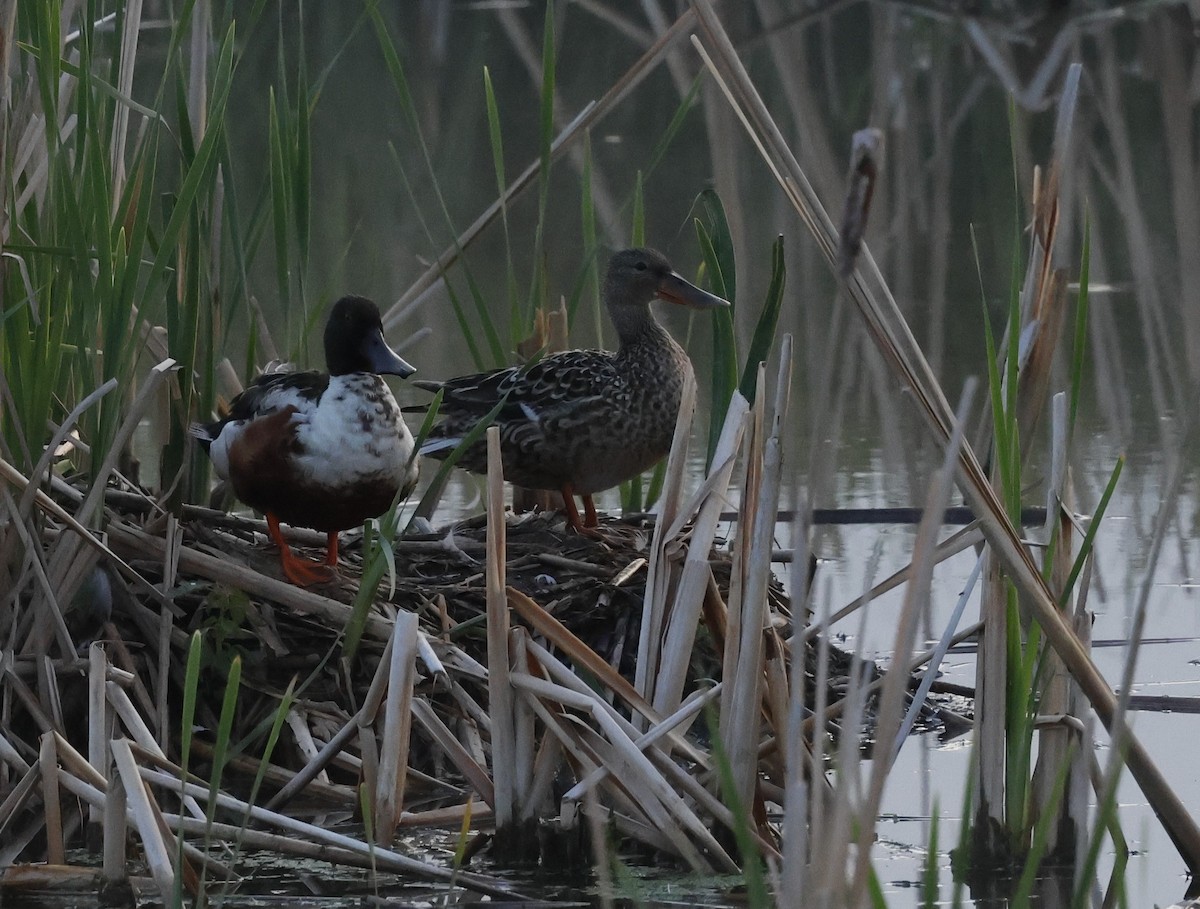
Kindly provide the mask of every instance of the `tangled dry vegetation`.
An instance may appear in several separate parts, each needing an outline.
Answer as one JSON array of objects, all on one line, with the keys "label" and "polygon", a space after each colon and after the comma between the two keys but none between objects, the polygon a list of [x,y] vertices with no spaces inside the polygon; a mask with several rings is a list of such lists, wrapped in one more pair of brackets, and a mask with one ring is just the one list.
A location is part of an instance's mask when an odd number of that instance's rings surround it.
[{"label": "tangled dry vegetation", "polygon": [[[124,880],[125,802],[160,888],[195,881],[195,864],[220,878],[236,872],[192,845],[176,865],[164,831],[183,830],[200,846],[223,840],[447,881],[451,870],[388,851],[395,828],[491,827],[495,800],[494,706],[489,703],[486,616],[489,584],[488,523],[468,520],[443,533],[404,537],[395,546],[395,590],[386,584],[370,610],[356,656],[345,660],[340,646],[361,578],[361,547],[351,542],[340,578],[317,592],[282,582],[263,522],[189,506],[178,521],[134,488],[105,488],[105,537],[89,535],[73,518],[88,495],[57,476],[22,526],[36,529],[49,566],[70,540],[82,541],[61,584],[44,587],[32,561],[12,583],[5,625],[20,632],[3,658],[5,791],[3,864],[11,876],[31,878],[15,861],[37,859],[63,865],[66,848],[82,829],[105,851],[105,877]],[[511,642],[525,654],[512,664],[513,684],[529,698],[517,722],[524,773],[520,822],[555,816],[563,824],[565,803],[579,804],[596,784],[608,792],[604,817],[627,835],[699,867],[738,867],[710,830],[714,822],[732,829],[734,819],[712,794],[710,737],[683,734],[717,689],[732,563],[711,550],[719,497],[710,497],[706,537],[690,520],[654,555],[654,524],[645,520],[606,521],[600,538],[565,535],[560,520],[539,514],[508,518],[502,570],[515,620]],[[709,636],[685,670],[676,715],[667,721],[632,688],[648,573],[695,562],[708,577],[700,593]],[[363,816],[376,844],[338,834],[301,818]],[[769,584],[770,623],[781,644],[791,625],[787,599],[774,581]],[[640,758],[643,783],[610,772],[621,749]],[[508,893],[503,883],[460,872],[459,885],[492,893]],[[199,683],[187,670],[195,631],[204,638]],[[91,880],[94,870],[65,868],[33,876]],[[180,713],[192,699],[197,733],[181,737]],[[235,702],[223,703],[225,679],[241,676]],[[639,714],[658,723],[646,734],[634,724]],[[517,850],[537,849],[535,832]],[[191,738],[186,765],[179,745]]]}]

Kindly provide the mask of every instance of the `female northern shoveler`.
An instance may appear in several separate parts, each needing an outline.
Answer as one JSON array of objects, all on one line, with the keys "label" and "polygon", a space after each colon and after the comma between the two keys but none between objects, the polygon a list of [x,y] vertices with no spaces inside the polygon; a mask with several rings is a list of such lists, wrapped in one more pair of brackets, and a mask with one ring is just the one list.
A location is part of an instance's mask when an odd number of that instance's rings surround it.
[{"label": "female northern shoveler", "polygon": [[[686,353],[654,318],[649,305],[654,298],[698,308],[729,306],[728,302],[689,283],[675,271],[661,254],[644,248],[619,251],[610,262],[604,284],[604,301],[619,338],[618,351],[576,350],[549,355],[532,364],[440,381],[418,381],[413,384],[430,391],[443,390],[440,420],[420,453],[445,459],[477,422],[503,401],[495,422],[499,427],[505,479],[525,487],[562,491],[569,526],[577,530],[598,524],[592,494],[614,486],[646,470],[669,452],[684,384],[692,368]],[[473,472],[486,472],[486,444],[480,441],[465,451],[457,464]],[[582,524],[573,497],[583,496],[586,519]]]},{"label": "female northern shoveler", "polygon": [[[415,370],[386,344],[378,308],[372,301],[347,295],[332,307],[323,337],[328,374],[311,371],[261,375],[230,403],[230,412],[223,420],[193,429],[220,476],[230,480],[237,498],[266,515],[271,536],[279,547],[283,571],[290,581],[303,586],[328,579],[338,559],[338,533],[386,511],[400,491],[410,492],[417,479],[413,440],[392,393],[379,374],[410,376]],[[282,535],[280,522],[327,532],[327,556],[323,567],[295,557]]]}]

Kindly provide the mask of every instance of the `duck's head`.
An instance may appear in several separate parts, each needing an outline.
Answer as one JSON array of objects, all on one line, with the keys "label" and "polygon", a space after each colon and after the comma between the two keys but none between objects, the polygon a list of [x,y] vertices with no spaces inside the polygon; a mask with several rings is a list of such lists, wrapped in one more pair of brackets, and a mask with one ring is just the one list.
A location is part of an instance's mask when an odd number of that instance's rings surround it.
[{"label": "duck's head", "polygon": [[694,285],[677,273],[660,253],[650,249],[634,248],[618,252],[611,258],[605,280],[605,294],[610,306],[644,306],[656,298],[672,303],[702,309],[729,306],[729,302]]},{"label": "duck's head", "polygon": [[384,336],[379,309],[373,301],[358,296],[345,296],[336,302],[330,312],[324,333],[324,344],[327,368],[330,374],[335,376],[358,372],[395,375],[406,378],[414,373],[415,369],[398,355],[388,344]]}]

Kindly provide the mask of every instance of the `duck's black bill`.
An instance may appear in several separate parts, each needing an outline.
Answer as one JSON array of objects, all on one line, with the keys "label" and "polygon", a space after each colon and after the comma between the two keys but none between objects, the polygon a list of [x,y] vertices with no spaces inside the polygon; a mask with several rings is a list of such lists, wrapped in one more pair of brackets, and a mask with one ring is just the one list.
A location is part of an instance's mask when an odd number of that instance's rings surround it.
[{"label": "duck's black bill", "polygon": [[387,343],[381,331],[375,331],[366,339],[363,352],[375,373],[396,375],[402,378],[407,378],[416,372],[415,368],[397,354]]},{"label": "duck's black bill", "polygon": [[672,271],[661,279],[656,296],[668,302],[687,306],[698,309],[707,309],[730,306],[729,301],[708,292],[692,284],[677,273]]}]

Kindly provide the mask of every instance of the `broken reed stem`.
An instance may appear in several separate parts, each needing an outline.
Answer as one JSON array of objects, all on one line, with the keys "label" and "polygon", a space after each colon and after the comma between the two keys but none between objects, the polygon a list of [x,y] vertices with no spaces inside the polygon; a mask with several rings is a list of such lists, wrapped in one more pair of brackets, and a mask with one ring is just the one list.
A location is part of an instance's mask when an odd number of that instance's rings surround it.
[{"label": "broken reed stem", "polygon": [[279,811],[323,771],[356,735],[361,735],[373,723],[385,693],[388,668],[391,662],[393,639],[389,637],[379,664],[360,708],[305,767],[267,803],[267,810]]},{"label": "broken reed stem", "polygon": [[682,477],[685,470],[695,404],[696,384],[694,376],[689,370],[686,376],[670,452],[668,456],[665,480],[659,504],[660,512],[652,533],[633,685],[640,697],[649,704],[655,701],[664,631],[668,618],[665,610],[674,571],[665,549],[672,537],[667,530],[679,513],[682,490]]},{"label": "broken reed stem", "polygon": [[[711,572],[709,557],[716,534],[746,424],[748,401],[736,391],[728,407],[721,433],[714,451],[709,472],[702,487],[705,496],[698,501],[698,510],[689,507],[677,516],[674,523],[678,524],[679,518],[695,516],[688,539],[687,553],[675,584],[675,593],[665,620],[665,635],[660,638],[657,652],[661,652],[661,663],[654,679],[652,703],[659,713],[671,713],[680,703]],[[668,531],[664,536],[664,545],[676,536]],[[659,516],[659,522],[666,520],[666,514]],[[670,588],[663,592],[665,602]]]},{"label": "broken reed stem", "polygon": [[489,712],[491,719],[492,773],[495,792],[494,808],[498,833],[503,837],[516,818],[514,697],[509,677],[509,619],[505,584],[506,562],[506,532],[502,459],[498,426],[491,426],[486,431],[488,463],[487,486],[487,527],[486,598]]},{"label": "broken reed stem", "polygon": [[[172,863],[169,851],[158,827],[157,814],[152,805],[149,793],[139,774],[128,740],[118,739],[112,742],[111,748],[116,767],[126,793],[126,799],[141,841],[146,860],[164,901],[170,903],[175,892],[176,871]],[[194,787],[200,791],[205,791],[200,787]]]},{"label": "broken reed stem", "polygon": [[[739,623],[731,625],[726,638],[726,648],[735,637],[740,638],[732,675],[725,675],[732,703],[741,706],[722,719],[722,732],[734,786],[732,795],[748,812],[754,801],[758,767],[757,747],[760,740],[765,651],[765,632],[769,625],[768,596],[771,548],[775,529],[782,477],[782,428],[787,410],[790,385],[791,337],[785,334],[782,344],[780,369],[773,406],[762,422],[756,419],[755,430],[764,434],[751,448],[757,463],[761,457],[761,467],[756,471],[747,470],[747,483],[753,474],[759,479],[755,494],[743,496],[743,503],[752,503],[754,510],[739,523],[739,535],[748,541],[742,572],[745,577]],[[759,363],[757,404],[765,408],[765,365]]]},{"label": "broken reed stem", "polygon": [[377,780],[374,836],[377,844],[391,843],[403,810],[404,788],[408,763],[417,641],[420,634],[417,614],[401,610],[395,617],[392,651],[388,665],[388,684],[384,710],[379,775]]},{"label": "broken reed stem", "polygon": [[[217,807],[241,814],[249,819],[270,825],[330,846],[343,848],[364,857],[388,856],[398,871],[428,880],[459,884],[469,889],[495,896],[510,898],[515,896],[513,890],[486,876],[445,868],[408,857],[299,820],[258,807],[218,791],[216,795]],[[180,781],[178,777],[153,769],[141,768],[141,778],[148,783],[163,786],[174,791],[182,791],[205,802],[210,794],[206,787]]]}]

